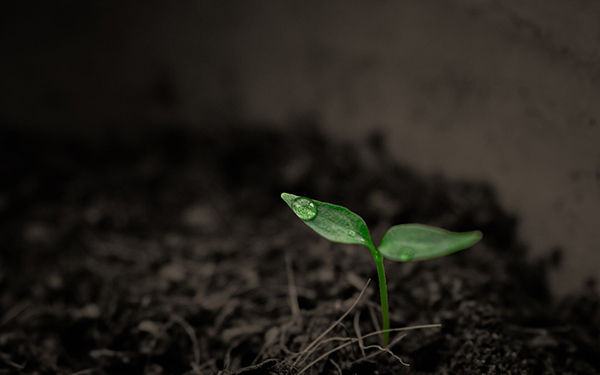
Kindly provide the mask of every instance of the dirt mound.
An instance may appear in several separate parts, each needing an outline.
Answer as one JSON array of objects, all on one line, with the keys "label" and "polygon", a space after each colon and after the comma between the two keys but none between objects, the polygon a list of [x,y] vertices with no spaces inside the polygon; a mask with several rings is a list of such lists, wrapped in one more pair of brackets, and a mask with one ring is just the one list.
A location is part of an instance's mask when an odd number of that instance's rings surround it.
[{"label": "dirt mound", "polygon": [[[422,176],[392,162],[377,134],[366,141],[367,147],[354,147],[330,141],[309,128],[286,134],[270,131],[228,131],[217,134],[163,133],[136,139],[81,141],[12,135],[2,136],[0,152],[4,181],[0,187],[0,227],[3,250],[0,254],[0,372],[33,374],[138,373],[154,374],[197,373],[292,374],[296,373],[463,374],[600,374],[600,297],[593,281],[561,302],[553,300],[546,283],[545,273],[560,262],[560,253],[527,263],[525,246],[515,237],[517,220],[498,206],[493,189],[484,183]],[[416,221],[459,231],[481,229],[485,240],[472,249],[444,258],[408,264],[386,263],[392,328],[437,323],[442,326],[395,333],[397,339],[389,352],[381,351],[379,335],[356,339],[378,329],[379,317],[375,266],[366,248],[327,243],[299,222],[278,196],[284,190],[347,206],[365,218],[377,243],[389,225]],[[345,312],[349,313],[310,353],[302,351]],[[373,280],[358,301],[358,295],[368,279]]]}]

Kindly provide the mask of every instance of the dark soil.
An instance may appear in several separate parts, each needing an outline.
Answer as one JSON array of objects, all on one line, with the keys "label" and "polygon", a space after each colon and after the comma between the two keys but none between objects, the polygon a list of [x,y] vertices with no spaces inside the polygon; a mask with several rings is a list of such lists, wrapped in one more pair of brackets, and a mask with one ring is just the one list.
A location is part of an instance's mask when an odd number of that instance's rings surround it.
[{"label": "dark soil", "polygon": [[[172,132],[127,138],[80,141],[39,136],[5,135],[0,140],[0,159],[3,175],[0,191],[0,373],[51,374],[208,374],[212,373],[277,374],[314,373],[371,374],[600,374],[600,297],[593,281],[563,300],[554,300],[546,282],[546,273],[560,264],[560,252],[528,262],[526,242],[516,238],[517,219],[499,207],[492,188],[485,183],[421,176],[392,162],[384,148],[382,137],[375,135],[358,148],[329,141],[309,128],[286,134],[270,131],[226,131],[209,135]],[[306,368],[312,362],[352,337],[377,330],[380,321],[375,266],[366,248],[328,243],[301,223],[278,196],[283,190],[343,205],[364,216],[376,242],[393,223],[419,222],[457,230],[482,229],[485,240],[473,248],[442,259],[413,263],[386,263],[393,328],[441,322],[442,327],[410,331],[390,349],[398,358],[373,346],[381,343],[378,335],[364,339],[364,350],[355,342]],[[369,278],[373,281],[347,317],[326,336],[341,339],[324,341],[305,360],[297,355],[349,308]]]}]

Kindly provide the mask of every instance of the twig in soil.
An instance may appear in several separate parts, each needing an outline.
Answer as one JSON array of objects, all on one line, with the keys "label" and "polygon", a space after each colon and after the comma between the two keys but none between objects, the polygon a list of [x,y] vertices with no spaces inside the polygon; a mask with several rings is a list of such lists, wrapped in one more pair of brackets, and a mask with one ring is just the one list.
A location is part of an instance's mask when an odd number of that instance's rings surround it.
[{"label": "twig in soil", "polygon": [[360,300],[367,288],[370,282],[369,278],[358,296],[352,304],[340,318],[339,318],[323,332],[314,340],[304,350],[300,352],[298,357],[293,364],[294,366],[301,360],[305,353],[309,352],[312,348],[316,346],[319,342],[325,336],[336,326],[350,313]]},{"label": "twig in soil", "polygon": [[340,345],[333,349],[323,354],[312,362],[310,363],[301,370],[299,371],[297,375],[300,375],[317,363],[326,358],[331,354],[348,346],[354,343],[351,341],[344,344]]},{"label": "twig in soil", "polygon": [[[299,371],[297,375],[300,375],[313,366],[317,363],[326,358],[331,354],[342,349],[359,341],[359,338],[349,338],[349,341],[334,348],[326,352],[310,363]],[[378,345],[371,345],[364,348],[377,348],[384,351],[391,353],[394,358],[399,360],[404,366],[410,366],[402,361],[399,357],[394,354],[388,349],[382,347]],[[363,336],[361,337],[365,338],[369,336],[378,335],[385,332],[383,331],[376,331]],[[400,337],[404,338],[405,334]],[[391,330],[384,330],[389,332]]]},{"label": "twig in soil", "polygon": [[285,256],[286,269],[288,285],[289,300],[291,312],[292,312],[292,316],[295,320],[300,317],[300,310],[298,302],[296,285],[295,284],[295,279],[291,262],[290,258],[287,253]]},{"label": "twig in soil", "polygon": [[353,321],[353,324],[355,332],[357,338],[359,338],[359,346],[363,359],[366,355],[365,350],[364,343],[361,337],[361,332],[359,324],[360,312],[360,310],[355,313]]},{"label": "twig in soil", "polygon": [[381,328],[378,322],[378,320],[374,311],[374,307],[372,305],[368,305],[368,310],[373,324],[374,330],[380,330]]},{"label": "twig in soil", "polygon": [[[317,348],[321,345],[329,342],[338,341],[345,341],[349,344],[355,343],[360,341],[366,338],[377,335],[387,332],[400,332],[419,329],[430,328],[437,328],[441,327],[441,324],[428,324],[426,325],[420,325],[382,330],[378,330],[364,335],[360,337],[355,338],[347,337],[332,337],[321,341],[319,344],[312,348],[310,352],[305,354],[303,361],[309,358]],[[344,345],[338,346],[338,350],[348,345],[342,344]],[[402,339],[405,335],[401,335],[398,341]]]},{"label": "twig in soil", "polygon": [[[387,347],[383,347],[379,345],[375,344],[373,345],[369,345],[364,348],[367,349],[377,349],[381,352],[385,352],[397,360],[402,364],[407,367],[410,366],[409,364],[404,362],[400,357],[395,354]],[[407,335],[405,334],[399,337],[403,338]]]},{"label": "twig in soil", "polygon": [[280,329],[279,341],[279,345],[281,349],[285,352],[289,354],[291,352],[287,347],[285,344],[287,331],[288,327],[289,326],[291,322],[286,323],[288,324],[283,325],[281,331]]},{"label": "twig in soil", "polygon": [[336,369],[338,374],[340,375],[344,374],[343,373],[340,367],[333,359],[329,359],[329,363],[330,361]]},{"label": "twig in soil", "polygon": [[239,346],[244,340],[244,339],[239,338],[241,339],[236,339],[227,349],[226,353],[225,354],[223,367],[222,371],[218,371],[221,373],[229,369],[231,365],[231,354],[235,348]]},{"label": "twig in soil", "polygon": [[194,360],[193,364],[199,367],[200,361],[200,351],[199,346],[194,328],[184,319],[177,315],[173,315],[171,318],[172,321],[180,325],[184,330],[189,337],[192,343],[193,349],[193,356]]},{"label": "twig in soil", "polygon": [[19,371],[23,370],[27,364],[27,361],[22,364],[17,363],[12,360],[9,355],[2,352],[0,352],[0,358],[4,363],[5,364]]},{"label": "twig in soil", "polygon": [[250,365],[255,365],[262,356],[267,349],[268,348],[275,344],[280,334],[281,329],[275,326],[267,331],[264,336],[264,342],[259,352],[254,359]]},{"label": "twig in soil", "polygon": [[[387,352],[382,350],[375,352],[371,353],[365,357],[363,358],[358,359],[351,362],[351,365],[360,362],[365,361],[381,354],[385,352]],[[390,344],[386,347],[388,350],[395,346],[397,344],[405,337],[405,334],[403,334],[395,337]]]}]

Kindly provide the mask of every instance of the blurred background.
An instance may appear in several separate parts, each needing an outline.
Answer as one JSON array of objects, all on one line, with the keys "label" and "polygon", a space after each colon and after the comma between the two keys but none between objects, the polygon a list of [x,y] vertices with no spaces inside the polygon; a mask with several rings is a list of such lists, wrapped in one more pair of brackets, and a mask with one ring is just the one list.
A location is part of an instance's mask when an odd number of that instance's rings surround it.
[{"label": "blurred background", "polygon": [[12,132],[83,139],[109,135],[136,136],[155,129],[176,128],[208,131],[247,124],[250,129],[257,124],[293,133],[298,123],[313,122],[330,139],[360,143],[374,131],[380,131],[396,160],[426,175],[441,174],[449,178],[486,181],[494,186],[503,205],[519,217],[521,240],[532,248],[530,256],[537,257],[559,247],[565,251],[562,268],[551,276],[554,287],[562,293],[579,288],[586,277],[600,277],[600,21],[600,3],[593,1],[481,1],[359,2],[342,0],[293,2],[271,1],[182,1],[110,2],[53,1],[12,4],[0,17],[2,88],[0,95],[0,135]]}]

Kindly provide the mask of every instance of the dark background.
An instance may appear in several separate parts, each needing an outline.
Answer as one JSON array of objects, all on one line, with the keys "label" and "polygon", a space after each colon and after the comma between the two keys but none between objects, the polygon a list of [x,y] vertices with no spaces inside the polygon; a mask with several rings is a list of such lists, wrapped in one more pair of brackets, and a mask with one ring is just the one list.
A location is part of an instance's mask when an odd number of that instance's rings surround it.
[{"label": "dark background", "polygon": [[519,215],[522,241],[531,246],[536,257],[560,245],[565,255],[562,269],[551,277],[559,293],[579,287],[584,276],[599,276],[600,140],[600,4],[584,0],[570,2],[553,1],[523,2],[516,1],[386,2],[311,1],[298,3],[273,1],[84,2],[73,1],[22,2],[1,11],[2,85],[0,92],[0,120],[3,129],[43,137],[47,134],[73,139],[143,135],[153,129],[180,128],[208,131],[236,126],[266,126],[292,132],[303,121],[315,122],[329,138],[359,142],[375,129],[384,132],[386,144],[398,160],[426,174],[440,173],[449,177],[488,181],[497,188],[502,204]]}]

